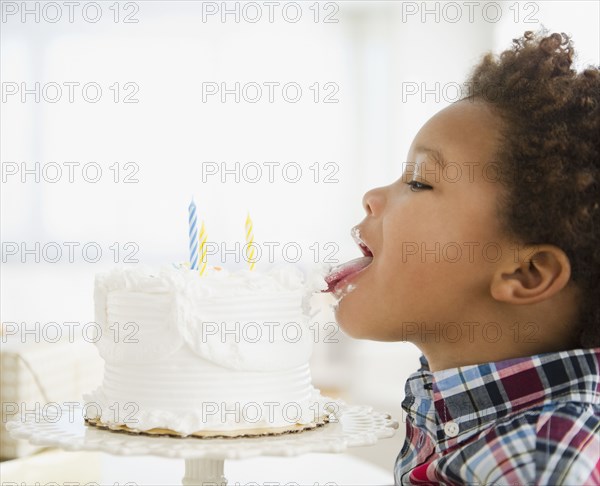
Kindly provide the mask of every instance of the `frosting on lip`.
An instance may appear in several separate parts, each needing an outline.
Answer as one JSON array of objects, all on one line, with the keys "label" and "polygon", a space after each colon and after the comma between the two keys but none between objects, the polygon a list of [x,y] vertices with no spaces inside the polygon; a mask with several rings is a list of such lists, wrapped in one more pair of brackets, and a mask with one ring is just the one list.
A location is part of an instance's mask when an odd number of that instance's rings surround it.
[{"label": "frosting on lip", "polygon": [[361,237],[359,226],[355,226],[349,231],[352,238],[364,256],[355,259],[333,268],[325,278],[325,282],[327,282],[327,287],[323,292],[330,292],[339,293],[346,284],[349,279],[369,266],[373,260],[373,253]]},{"label": "frosting on lip", "polygon": [[355,242],[359,247],[364,256],[373,256],[373,252],[371,249],[363,239],[361,235],[359,226],[354,226],[351,230],[351,235]]},{"label": "frosting on lip", "polygon": [[373,253],[361,237],[359,226],[354,226],[351,230],[351,236],[362,252],[363,256],[355,259],[333,268],[325,278],[327,285],[325,292],[337,292],[339,287],[345,284],[348,279],[359,272],[365,269],[373,260]]}]

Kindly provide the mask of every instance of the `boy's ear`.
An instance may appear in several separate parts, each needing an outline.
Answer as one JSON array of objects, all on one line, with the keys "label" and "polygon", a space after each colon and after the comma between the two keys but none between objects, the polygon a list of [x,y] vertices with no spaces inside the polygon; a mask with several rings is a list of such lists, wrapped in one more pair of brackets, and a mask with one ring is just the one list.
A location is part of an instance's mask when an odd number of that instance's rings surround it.
[{"label": "boy's ear", "polygon": [[536,245],[532,246],[520,246],[518,251],[505,260],[501,261],[491,283],[490,291],[493,298],[499,301],[514,304],[533,304],[550,298],[556,294],[568,284],[571,274],[570,262],[564,251],[554,245]]}]

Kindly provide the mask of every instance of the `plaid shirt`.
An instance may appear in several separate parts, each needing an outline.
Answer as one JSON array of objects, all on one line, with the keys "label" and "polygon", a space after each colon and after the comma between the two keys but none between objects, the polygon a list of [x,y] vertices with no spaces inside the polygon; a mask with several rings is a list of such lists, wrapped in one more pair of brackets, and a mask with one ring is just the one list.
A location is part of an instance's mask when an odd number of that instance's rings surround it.
[{"label": "plaid shirt", "polygon": [[600,348],[564,351],[431,372],[425,357],[421,357],[422,367],[410,376],[406,384],[406,396],[401,406],[407,414],[405,443],[396,461],[395,484],[426,485],[600,485]]}]

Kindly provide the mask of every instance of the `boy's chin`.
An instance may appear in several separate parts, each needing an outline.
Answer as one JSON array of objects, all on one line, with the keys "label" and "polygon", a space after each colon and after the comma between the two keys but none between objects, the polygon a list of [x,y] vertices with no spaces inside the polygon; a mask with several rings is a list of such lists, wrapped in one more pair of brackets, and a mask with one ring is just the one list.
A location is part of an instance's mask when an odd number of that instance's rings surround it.
[{"label": "boy's chin", "polygon": [[352,319],[344,310],[343,305],[341,302],[334,308],[334,317],[336,322],[342,331],[347,335],[354,338],[359,338],[357,335],[357,327],[359,327],[355,321],[355,319]]},{"label": "boy's chin", "polygon": [[368,340],[384,342],[396,342],[405,340],[402,333],[402,329],[398,329],[393,326],[389,327],[381,317],[369,312],[361,313],[348,306],[339,305],[334,311],[334,315],[336,322],[344,334],[355,339]]},{"label": "boy's chin", "polygon": [[377,339],[371,336],[373,329],[369,329],[369,323],[346,306],[344,306],[343,301],[334,309],[334,315],[336,322],[340,328],[346,335],[356,339]]}]

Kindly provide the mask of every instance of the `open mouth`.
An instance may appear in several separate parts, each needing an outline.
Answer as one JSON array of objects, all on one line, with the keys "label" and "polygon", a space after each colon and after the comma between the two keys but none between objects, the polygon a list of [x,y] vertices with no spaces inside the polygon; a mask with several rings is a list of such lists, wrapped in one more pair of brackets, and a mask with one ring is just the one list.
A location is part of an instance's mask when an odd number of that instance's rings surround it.
[{"label": "open mouth", "polygon": [[373,259],[373,253],[366,243],[360,238],[360,232],[358,227],[352,227],[351,234],[363,254],[363,256],[350,261],[333,268],[329,274],[324,278],[329,287],[323,292],[336,292],[347,286],[353,278],[369,266]]}]

